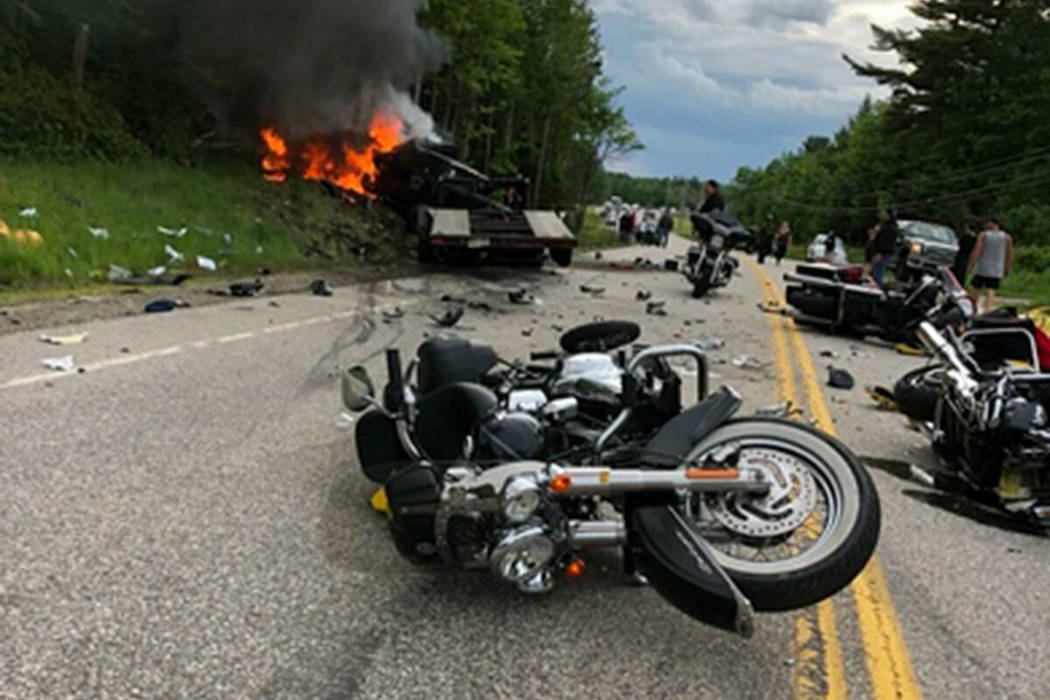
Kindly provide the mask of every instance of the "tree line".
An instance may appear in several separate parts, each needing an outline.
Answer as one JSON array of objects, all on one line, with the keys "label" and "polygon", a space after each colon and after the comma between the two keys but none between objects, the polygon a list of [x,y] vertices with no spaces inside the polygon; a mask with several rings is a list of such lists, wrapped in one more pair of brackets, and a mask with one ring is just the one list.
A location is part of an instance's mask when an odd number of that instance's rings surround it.
[{"label": "tree line", "polygon": [[[222,79],[222,65],[195,63],[186,46],[187,4],[161,0],[0,0],[0,157],[115,160],[151,156],[190,162],[218,148],[255,158],[255,134],[218,113],[216,96],[234,81]],[[604,74],[597,19],[585,0],[487,0],[482,4],[461,0],[421,0],[417,20],[447,42],[448,56],[443,66],[414,85],[413,98],[435,118],[439,131],[458,146],[462,159],[496,175],[522,174],[532,179],[531,205],[568,209],[589,200],[601,183],[606,158],[642,147],[617,100],[619,93]]]},{"label": "tree line", "polygon": [[886,68],[843,57],[855,72],[891,89],[889,98],[876,102],[866,99],[849,123],[832,136],[811,136],[798,149],[778,157],[762,169],[740,168],[729,194],[733,212],[756,227],[774,220],[791,219],[795,230],[807,236],[830,228],[857,243],[883,207],[896,207],[900,216],[944,223],[959,230],[968,225],[979,225],[984,217],[998,216],[1023,244],[1050,245],[1050,35],[1050,3],[1046,0],[999,0],[990,3],[967,0],[919,0],[911,11],[927,22],[915,32],[873,27],[876,48],[900,58],[898,67]]}]

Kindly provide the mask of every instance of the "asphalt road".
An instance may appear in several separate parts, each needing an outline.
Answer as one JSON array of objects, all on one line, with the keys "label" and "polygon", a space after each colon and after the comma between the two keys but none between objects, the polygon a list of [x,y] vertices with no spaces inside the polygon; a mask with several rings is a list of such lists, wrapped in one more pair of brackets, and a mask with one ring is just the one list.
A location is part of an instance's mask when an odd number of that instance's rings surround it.
[{"label": "asphalt road", "polygon": [[[284,296],[52,330],[90,332],[84,345],[54,349],[29,332],[0,336],[0,697],[216,697],[672,697],[765,698],[879,695],[882,651],[863,625],[872,614],[899,622],[905,648],[918,685],[927,697],[1038,697],[1050,686],[1045,648],[1050,647],[1050,608],[1042,581],[1050,559],[1047,540],[1016,531],[880,469],[873,471],[885,513],[879,557],[893,601],[876,610],[853,590],[836,595],[821,626],[815,610],[760,617],[757,635],[747,641],[694,624],[649,590],[629,585],[613,556],[596,557],[583,580],[564,583],[548,596],[528,599],[484,575],[415,570],[394,551],[383,520],[366,506],[371,487],[357,467],[338,391],[338,369],[363,360],[382,377],[382,350],[394,343],[408,354],[435,329],[426,316],[443,292],[491,304],[492,312],[470,311],[457,331],[492,343],[508,358],[555,347],[559,330],[597,317],[638,319],[649,343],[724,338],[727,348],[712,352],[713,384],[732,384],[747,398],[747,411],[779,401],[782,390],[770,320],[756,309],[764,288],[751,268],[708,302],[692,300],[681,276],[660,272],[613,272],[594,261],[569,271],[490,270],[458,275],[434,271],[415,279],[338,289],[334,297]],[[896,415],[875,411],[861,391],[831,393],[826,393],[839,435],[861,455],[908,462],[928,458],[921,439]],[[916,361],[879,348],[806,333],[805,340],[818,369],[831,361],[856,373],[859,383],[889,383]],[[85,373],[50,374],[40,362],[71,351]],[[634,295],[642,287],[667,301],[667,317],[648,316]],[[530,288],[540,301],[526,308],[508,303],[507,289]],[[754,355],[762,369],[738,369],[732,357]],[[585,282],[607,288],[601,299],[579,291]],[[397,307],[405,316],[384,320],[383,313]]]}]

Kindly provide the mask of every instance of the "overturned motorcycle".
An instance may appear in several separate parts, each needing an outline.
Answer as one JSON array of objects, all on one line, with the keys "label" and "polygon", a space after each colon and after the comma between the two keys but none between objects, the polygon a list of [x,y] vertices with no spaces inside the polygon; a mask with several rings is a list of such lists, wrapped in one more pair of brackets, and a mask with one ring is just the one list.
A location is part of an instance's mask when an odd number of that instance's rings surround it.
[{"label": "overturned motorcycle", "polygon": [[[1042,527],[1050,529],[1050,376],[1042,369],[1048,354],[1045,337],[1037,340],[1033,329],[1024,326],[972,329],[960,338],[950,329],[940,331],[932,324],[923,322],[917,335],[938,363],[909,373],[896,385],[900,410],[922,426],[942,464],[940,471],[918,473],[928,485],[962,493],[977,502],[1014,514]],[[1023,357],[1024,367],[1014,364]]]},{"label": "overturned motorcycle", "polygon": [[[411,384],[415,362],[403,373],[398,350],[387,351],[388,383],[380,399],[366,370],[358,365],[343,374],[343,400],[350,410],[363,413],[356,427],[356,446],[364,474],[384,487],[392,536],[400,552],[416,564],[454,564],[470,569],[487,569],[527,594],[550,591],[559,575],[575,579],[586,569],[584,553],[595,548],[621,548],[627,573],[644,576],[663,598],[697,620],[749,637],[754,629],[753,611],[782,611],[814,604],[843,588],[862,570],[876,546],[880,519],[879,499],[868,474],[846,447],[822,433],[796,423],[767,419],[734,419],[742,399],[728,387],[706,396],[706,362],[695,346],[655,346],[618,358],[598,353],[562,356],[542,389],[527,389],[534,401],[525,401],[516,389],[499,395],[477,382],[452,382],[423,391]],[[654,431],[637,430],[637,413],[666,393],[668,358],[685,355],[698,360],[700,402],[666,421]],[[607,397],[613,388],[620,408],[599,428],[587,454],[576,451],[574,463],[552,459],[546,443],[553,435],[576,432],[576,421],[595,421],[579,407],[597,392]],[[420,353],[420,375],[442,375],[441,363],[462,364],[462,351],[447,354]]]},{"label": "overturned motorcycle", "polygon": [[939,328],[963,324],[975,313],[975,305],[949,269],[941,268],[903,286],[882,288],[863,281],[863,269],[858,266],[839,266],[817,263],[799,264],[795,272],[785,274],[784,278],[789,284],[786,295],[790,315],[801,324],[822,327],[832,332],[861,337],[870,335],[891,342],[917,342],[916,332],[920,322],[929,321]]}]

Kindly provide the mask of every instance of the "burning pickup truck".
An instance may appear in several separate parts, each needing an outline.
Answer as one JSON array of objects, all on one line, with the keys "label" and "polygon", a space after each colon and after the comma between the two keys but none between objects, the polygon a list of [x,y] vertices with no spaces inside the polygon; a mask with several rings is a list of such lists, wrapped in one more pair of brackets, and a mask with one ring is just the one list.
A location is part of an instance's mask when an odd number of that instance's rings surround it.
[{"label": "burning pickup truck", "polygon": [[404,217],[417,238],[419,262],[477,263],[492,258],[541,265],[548,254],[560,266],[570,266],[577,240],[555,212],[527,210],[523,205],[530,182],[525,178],[492,178],[455,159],[452,148],[415,139],[400,143],[400,121],[378,118],[373,123],[365,146],[349,147],[345,142],[333,145],[329,139],[312,138],[303,144],[290,145],[270,128],[261,133],[267,151],[262,163],[265,178],[273,182],[282,182],[291,174],[327,182],[360,197],[381,200]]}]

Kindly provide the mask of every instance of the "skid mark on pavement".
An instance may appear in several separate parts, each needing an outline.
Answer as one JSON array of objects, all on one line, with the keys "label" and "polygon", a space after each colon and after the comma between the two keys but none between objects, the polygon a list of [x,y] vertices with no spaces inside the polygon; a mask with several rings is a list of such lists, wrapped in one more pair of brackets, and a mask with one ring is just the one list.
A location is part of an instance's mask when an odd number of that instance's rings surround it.
[{"label": "skid mark on pavement", "polygon": [[[907,646],[877,554],[851,585],[857,611],[857,616],[874,698],[878,700],[886,698],[917,699],[922,697]],[[830,435],[836,436],[836,430],[811,355],[799,330],[793,322],[788,321],[789,333],[802,376],[802,380],[810,410],[819,428]],[[786,308],[786,302],[780,289],[757,264],[748,261],[761,279],[768,294],[774,295],[777,307]]]},{"label": "skid mark on pavement", "polygon": [[[795,621],[795,664],[793,670],[793,691],[797,700],[813,700],[818,699],[843,700],[848,697],[842,653],[835,624],[834,603],[826,599],[815,607],[800,611]],[[782,316],[769,316],[773,339],[774,363],[779,382],[780,400],[794,406],[800,406],[794,370],[787,338],[792,321]],[[762,288],[764,300],[767,305],[777,301],[777,291],[771,280],[748,259],[754,269],[755,275]]]},{"label": "skid mark on pavement", "polygon": [[[362,310],[345,311],[263,328],[257,330],[228,335],[212,339],[176,345],[161,349],[117,357],[83,365],[79,368],[86,372],[94,372],[170,356],[193,350],[201,350],[216,346],[240,342],[271,334],[286,332],[312,326],[346,320],[360,315]],[[64,373],[46,372],[10,380],[0,385],[0,390],[17,388],[41,383],[66,379],[78,376],[78,371]],[[378,313],[396,308],[407,308],[420,303],[411,301],[369,309],[369,313]]]}]

